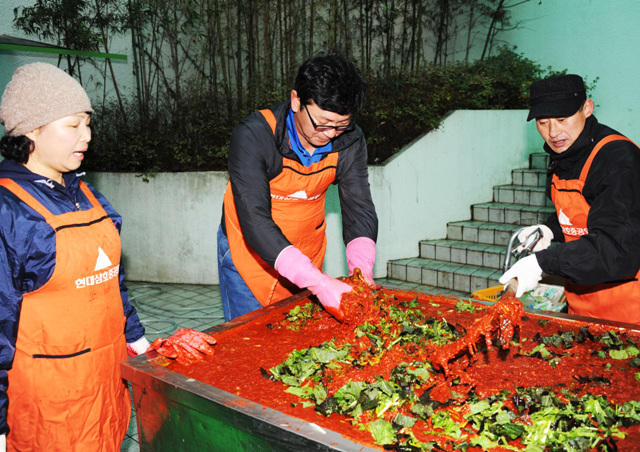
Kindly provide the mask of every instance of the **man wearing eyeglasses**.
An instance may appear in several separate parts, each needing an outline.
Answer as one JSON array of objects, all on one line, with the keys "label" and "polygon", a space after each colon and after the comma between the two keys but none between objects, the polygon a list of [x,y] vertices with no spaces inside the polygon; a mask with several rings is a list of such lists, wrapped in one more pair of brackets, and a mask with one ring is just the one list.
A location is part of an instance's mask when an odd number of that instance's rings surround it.
[{"label": "man wearing eyeglasses", "polygon": [[341,296],[352,287],[321,272],[326,247],[325,194],[330,184],[338,184],[347,261],[350,274],[358,267],[368,283],[374,285],[373,274],[378,224],[368,181],[367,154],[365,138],[353,118],[363,106],[366,87],[365,80],[353,62],[337,54],[322,54],[307,61],[300,67],[288,101],[254,113],[241,122],[233,132],[230,143],[228,166],[230,180],[225,193],[222,219],[218,234],[218,260],[220,284],[225,319],[229,320],[285,298],[307,287],[334,317],[343,321],[344,314],[340,307]]}]

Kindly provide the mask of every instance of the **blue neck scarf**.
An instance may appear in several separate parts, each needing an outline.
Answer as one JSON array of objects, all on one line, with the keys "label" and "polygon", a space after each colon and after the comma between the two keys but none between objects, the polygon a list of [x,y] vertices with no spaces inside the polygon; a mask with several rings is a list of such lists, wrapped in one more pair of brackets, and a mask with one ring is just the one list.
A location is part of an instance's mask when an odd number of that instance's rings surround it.
[{"label": "blue neck scarf", "polygon": [[302,146],[294,122],[294,112],[290,109],[286,122],[289,135],[290,147],[300,159],[301,163],[306,167],[310,167],[311,164],[319,162],[324,154],[332,151],[332,144],[331,140],[326,146],[316,148],[312,155]]}]

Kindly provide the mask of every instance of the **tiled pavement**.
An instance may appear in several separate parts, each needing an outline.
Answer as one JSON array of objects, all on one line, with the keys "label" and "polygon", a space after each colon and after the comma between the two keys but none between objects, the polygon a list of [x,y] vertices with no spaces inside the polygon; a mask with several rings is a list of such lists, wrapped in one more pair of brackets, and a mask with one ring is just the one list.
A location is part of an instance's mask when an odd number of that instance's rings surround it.
[{"label": "tiled pavement", "polygon": [[[188,328],[203,331],[224,322],[219,286],[214,285],[168,284],[134,282],[127,281],[126,284],[129,289],[132,303],[136,308],[140,319],[146,330],[145,337],[151,342],[159,337],[168,337],[180,328]],[[140,450],[137,431],[135,413],[132,409],[132,416],[127,435],[121,447],[121,452],[136,452]],[[376,279],[377,283],[385,287],[420,292],[431,292],[428,287],[413,283],[383,279]],[[465,296],[459,292],[437,289],[439,294]]]},{"label": "tiled pavement", "polygon": [[202,331],[218,324],[224,322],[220,293],[218,285],[167,284],[132,282],[126,282],[132,303],[137,310],[140,319],[146,330],[145,337],[151,342],[157,338],[171,336],[178,328],[188,328]]}]

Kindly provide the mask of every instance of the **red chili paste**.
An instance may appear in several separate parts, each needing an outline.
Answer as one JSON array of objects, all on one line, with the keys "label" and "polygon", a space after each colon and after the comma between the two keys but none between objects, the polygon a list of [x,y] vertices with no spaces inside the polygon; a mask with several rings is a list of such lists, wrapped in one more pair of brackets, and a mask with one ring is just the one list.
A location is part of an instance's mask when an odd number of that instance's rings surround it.
[{"label": "red chili paste", "polygon": [[[612,403],[620,404],[630,400],[640,400],[640,383],[634,376],[640,369],[629,368],[629,361],[594,356],[601,344],[589,340],[575,344],[569,349],[547,345],[547,349],[557,352],[559,358],[549,361],[530,355],[539,344],[538,337],[570,332],[577,334],[585,325],[594,337],[612,330],[622,340],[640,345],[640,332],[592,323],[546,317],[523,312],[521,303],[511,296],[488,308],[480,303],[468,302],[476,311],[456,309],[459,299],[378,288],[375,297],[395,306],[414,300],[422,313],[446,321],[465,334],[460,339],[441,345],[394,347],[365,365],[345,366],[328,370],[323,379],[330,395],[350,381],[373,381],[376,375],[389,380],[393,368],[403,362],[430,361],[436,371],[431,372],[429,387],[432,400],[458,402],[447,408],[453,419],[464,425],[465,399],[471,390],[481,398],[522,387],[550,387],[566,389],[579,396],[584,394],[603,395]],[[219,332],[210,332],[217,340],[214,354],[191,366],[184,366],[174,362],[169,365],[169,369],[265,406],[334,431],[353,441],[375,448],[384,448],[374,444],[370,433],[353,426],[347,417],[334,413],[327,417],[316,412],[313,407],[304,408],[297,396],[284,392],[287,386],[264,377],[262,369],[267,371],[283,362],[293,350],[302,350],[332,340],[337,344],[351,343],[351,354],[364,360],[372,343],[364,336],[354,335],[355,326],[383,321],[391,328],[397,328],[374,304],[374,290],[358,282],[348,281],[357,288],[343,298],[346,322],[340,323],[314,303],[314,311],[310,318],[293,328],[291,322],[284,321],[286,315],[296,306],[305,307],[311,302],[306,299],[272,311],[250,321]],[[640,426],[620,427],[628,436],[616,442],[618,450],[636,450],[640,441]],[[419,420],[411,430],[420,441],[440,441],[445,444],[447,437],[425,432],[434,431],[430,423]],[[514,441],[513,446],[524,449],[522,444]],[[364,413],[372,419],[374,414]]]}]

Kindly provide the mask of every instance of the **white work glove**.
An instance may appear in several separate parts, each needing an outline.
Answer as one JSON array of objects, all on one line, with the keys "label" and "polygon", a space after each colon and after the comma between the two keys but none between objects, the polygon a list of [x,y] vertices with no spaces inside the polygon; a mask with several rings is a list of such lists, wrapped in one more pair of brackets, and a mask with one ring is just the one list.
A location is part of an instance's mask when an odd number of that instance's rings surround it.
[{"label": "white work glove", "polygon": [[516,253],[521,253],[527,246],[531,244],[535,237],[534,232],[539,228],[541,232],[541,237],[531,251],[536,252],[548,248],[554,236],[550,228],[542,224],[525,227],[518,235],[517,238],[520,243],[515,249]]},{"label": "white work glove", "polygon": [[150,345],[149,341],[143,336],[141,338],[131,343],[127,343],[127,347],[129,356],[132,357],[137,356],[146,352]]},{"label": "white work glove", "polygon": [[0,434],[0,452],[6,452],[7,448],[6,447],[6,434],[2,434],[1,436]]},{"label": "white work glove", "polygon": [[542,276],[542,270],[539,265],[536,256],[532,254],[518,261],[500,277],[499,282],[505,285],[505,291],[506,289],[506,285],[510,280],[514,278],[518,281],[518,285],[515,297],[519,298],[525,293],[535,289]]}]

